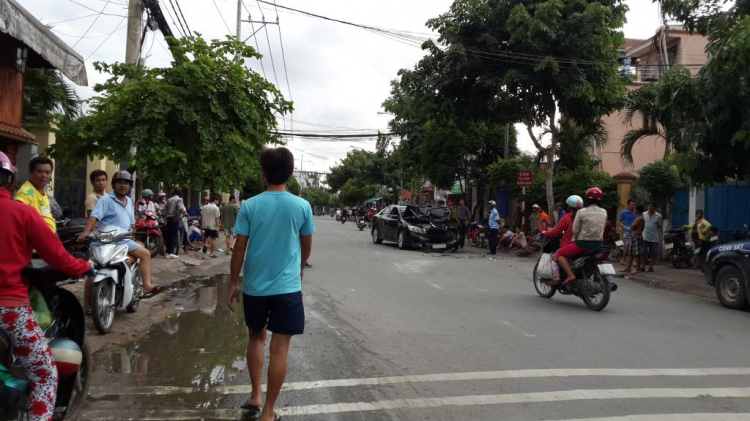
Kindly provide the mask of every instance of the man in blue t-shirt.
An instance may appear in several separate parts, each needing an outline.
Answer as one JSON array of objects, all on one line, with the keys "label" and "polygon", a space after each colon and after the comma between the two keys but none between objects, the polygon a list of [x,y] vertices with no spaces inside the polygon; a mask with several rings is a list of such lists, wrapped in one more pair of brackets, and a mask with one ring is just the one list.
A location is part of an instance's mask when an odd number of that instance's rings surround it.
[{"label": "man in blue t-shirt", "polygon": [[630,253],[630,248],[632,240],[631,227],[637,216],[635,212],[636,204],[635,200],[631,199],[628,199],[626,208],[620,214],[618,218],[617,225],[621,230],[622,240],[624,243],[624,249],[621,261],[622,265],[626,263]]},{"label": "man in blue t-shirt", "polygon": [[[273,421],[279,418],[273,409],[285,378],[288,353],[292,336],[302,334],[304,330],[304,311],[301,284],[304,269],[312,249],[312,235],[315,231],[312,209],[308,202],[286,191],[286,183],[292,175],[294,167],[294,157],[288,149],[282,147],[274,149],[266,149],[261,153],[260,162],[267,191],[243,202],[234,227],[236,238],[231,263],[230,289],[227,306],[233,311],[242,291],[245,322],[249,330],[248,363],[252,388],[250,398],[242,405],[243,409],[258,413],[262,405],[261,382],[264,359],[264,348],[267,329],[272,332],[266,399],[260,417],[260,421]],[[244,263],[243,280],[240,290],[239,275]]]},{"label": "man in blue t-shirt", "polygon": [[489,250],[488,254],[495,255],[497,250],[498,242],[498,237],[500,225],[499,224],[500,219],[499,214],[496,208],[496,201],[491,200],[488,202],[491,208],[489,217],[488,222],[489,229],[488,238],[489,246]]}]

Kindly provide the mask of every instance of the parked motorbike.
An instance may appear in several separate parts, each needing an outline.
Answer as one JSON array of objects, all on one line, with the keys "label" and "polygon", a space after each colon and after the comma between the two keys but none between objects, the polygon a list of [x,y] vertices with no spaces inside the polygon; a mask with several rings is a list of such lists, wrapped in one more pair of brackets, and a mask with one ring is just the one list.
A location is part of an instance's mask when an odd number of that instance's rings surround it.
[{"label": "parked motorbike", "polygon": [[68,252],[75,257],[85,260],[89,260],[89,246],[85,243],[79,243],[75,240],[79,234],[83,231],[87,220],[83,218],[77,218],[71,219],[67,218],[65,219],[56,221],[57,231],[58,236]]},{"label": "parked motorbike", "polygon": [[550,285],[551,279],[542,277],[537,271],[539,262],[535,265],[533,272],[533,283],[538,294],[544,298],[551,298],[557,291],[564,295],[574,295],[582,299],[588,308],[595,311],[601,311],[606,307],[610,299],[610,294],[618,288],[612,279],[615,274],[614,266],[606,262],[608,258],[609,247],[603,246],[580,255],[571,261],[571,267],[577,279],[566,285]]},{"label": "parked motorbike", "polygon": [[[91,355],[85,337],[85,317],[83,308],[73,293],[61,287],[79,281],[56,271],[41,259],[33,259],[28,267],[21,272],[23,277],[33,287],[40,291],[50,311],[51,323],[44,333],[45,339],[49,344],[56,362],[59,380],[53,419],[59,420],[73,418],[81,407],[88,393],[91,363]],[[0,399],[4,405],[0,409],[0,420],[26,420],[25,413],[31,392],[19,361],[15,358],[9,337],[4,333],[0,333],[0,379],[4,374],[12,376],[1,380],[6,384],[5,392]]]},{"label": "parked motorbike", "polygon": [[152,257],[156,256],[159,253],[164,254],[164,237],[159,223],[157,214],[151,211],[147,211],[144,216],[144,217],[137,220],[135,226],[135,238],[142,242],[149,251]]},{"label": "parked motorbike", "polygon": [[476,221],[470,223],[467,236],[468,241],[471,246],[475,247],[484,248],[486,239],[487,231],[486,227],[482,224]]},{"label": "parked motorbike", "polygon": [[610,250],[609,251],[609,259],[612,261],[620,261],[624,253],[624,242],[620,238],[619,234],[613,230],[614,231],[610,234],[609,243]]},{"label": "parked motorbike", "polygon": [[678,269],[681,268],[683,263],[689,268],[694,267],[695,261],[700,250],[695,248],[692,242],[687,239],[685,232],[680,229],[674,229],[676,230],[667,231],[664,235],[664,247],[667,250],[674,267]]},{"label": "parked motorbike", "polygon": [[143,284],[139,269],[140,260],[132,262],[128,255],[127,244],[117,245],[119,241],[131,238],[134,233],[117,227],[102,227],[97,231],[90,233],[88,238],[94,241],[90,247],[92,260],[98,273],[94,280],[92,307],[94,327],[101,333],[105,334],[110,332],[114,322],[116,309],[124,307],[130,313],[135,313],[139,305],[139,299],[143,291]]}]

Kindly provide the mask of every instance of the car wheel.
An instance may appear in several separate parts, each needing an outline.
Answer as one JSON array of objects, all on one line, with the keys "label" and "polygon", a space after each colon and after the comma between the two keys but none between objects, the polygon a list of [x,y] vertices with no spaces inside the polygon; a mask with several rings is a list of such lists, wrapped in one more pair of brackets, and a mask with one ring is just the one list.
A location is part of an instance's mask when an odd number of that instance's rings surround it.
[{"label": "car wheel", "polygon": [[716,275],[715,281],[717,296],[722,305],[728,308],[740,310],[746,308],[748,303],[747,290],[747,285],[742,273],[736,266],[728,265],[721,268]]},{"label": "car wheel", "polygon": [[397,241],[399,249],[404,250],[409,249],[409,240],[408,240],[404,229],[398,232],[398,234]]},{"label": "car wheel", "polygon": [[377,226],[375,226],[372,231],[372,239],[374,244],[382,244],[383,240],[380,238],[379,234],[379,230]]}]

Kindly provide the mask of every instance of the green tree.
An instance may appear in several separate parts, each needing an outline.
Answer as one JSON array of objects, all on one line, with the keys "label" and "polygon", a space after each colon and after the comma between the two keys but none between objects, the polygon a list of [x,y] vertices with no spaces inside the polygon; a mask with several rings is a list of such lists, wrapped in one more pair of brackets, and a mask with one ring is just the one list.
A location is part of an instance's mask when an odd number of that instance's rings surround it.
[{"label": "green tree", "polygon": [[52,123],[67,123],[77,118],[81,111],[80,101],[72,86],[67,83],[58,71],[41,68],[28,68],[24,75],[23,110],[23,120],[25,125],[35,125],[48,126]]},{"label": "green tree", "polygon": [[137,151],[130,161],[132,166],[144,175],[171,184],[181,184],[200,189],[209,188],[224,190],[243,183],[253,174],[253,162],[264,145],[278,143],[277,137],[269,133],[276,125],[275,113],[285,114],[293,107],[271,83],[244,65],[245,60],[260,57],[253,48],[231,37],[207,42],[199,36],[178,39],[168,38],[174,59],[170,67],[149,69],[121,63],[111,64],[95,63],[97,70],[110,74],[108,81],[95,86],[96,96],[89,101],[91,113],[61,127],[52,153],[59,159],[70,162],[93,156],[106,157],[116,161],[129,157],[132,146]]},{"label": "green tree", "polygon": [[[441,96],[459,98],[458,102],[483,102],[487,113],[506,121],[524,123],[535,147],[544,154],[546,162],[546,198],[550,208],[555,203],[553,186],[555,158],[563,138],[559,121],[571,120],[581,127],[600,124],[601,116],[620,108],[624,102],[625,84],[618,72],[618,51],[624,40],[621,29],[627,8],[621,0],[582,0],[578,1],[538,0],[527,1],[517,0],[456,0],[447,13],[427,23],[440,34],[439,42],[447,47],[442,49],[428,42],[425,46],[440,63],[440,78],[431,84]],[[545,146],[542,135],[533,131],[536,127],[541,127],[550,140]],[[483,107],[467,107],[471,111]]]},{"label": "green tree", "polygon": [[638,171],[639,177],[634,184],[634,188],[638,189],[642,189],[646,191],[650,199],[659,203],[665,206],[670,201],[675,191],[683,187],[683,183],[681,179],[677,168],[671,163],[667,161],[657,161],[647,165]]},{"label": "green tree", "polygon": [[647,116],[650,124],[640,126],[627,132],[622,141],[621,148],[622,159],[629,164],[633,164],[632,151],[636,144],[643,139],[651,137],[663,140],[666,146],[663,159],[667,159],[672,152],[689,152],[692,147],[684,134],[684,130],[691,120],[698,116],[700,104],[697,88],[697,84],[693,81],[689,70],[682,66],[677,65],[662,75],[658,83],[644,85],[638,89],[629,92],[627,98],[627,104],[624,115],[625,123],[632,127],[635,115]]},{"label": "green tree", "polygon": [[326,179],[331,191],[336,192],[342,189],[348,180],[355,178],[371,184],[379,184],[383,179],[383,163],[378,158],[377,153],[359,149],[349,151],[339,165],[332,167],[329,174]]},{"label": "green tree", "polygon": [[[711,58],[700,71],[696,81],[700,95],[697,103],[701,105],[701,115],[687,122],[683,130],[686,140],[692,147],[690,151],[676,156],[676,162],[682,175],[687,176],[691,183],[703,184],[731,179],[750,181],[750,98],[750,5],[748,1],[727,2],[723,0],[663,0],[662,5],[663,11],[681,21],[689,31],[697,31],[707,36],[709,41],[706,51]],[[675,100],[673,107],[683,107],[688,105]]]},{"label": "green tree", "polygon": [[350,178],[340,190],[339,198],[344,206],[352,206],[361,203],[377,194],[380,190],[377,185],[367,184],[364,180],[357,178]]},{"label": "green tree", "polygon": [[297,196],[300,196],[301,188],[300,184],[299,183],[295,177],[291,177],[288,181],[286,185],[286,190],[291,193]]},{"label": "green tree", "polygon": [[309,187],[309,188],[302,189],[300,196],[306,200],[314,207],[328,207],[333,206],[334,202],[332,195],[326,189],[320,188]]}]

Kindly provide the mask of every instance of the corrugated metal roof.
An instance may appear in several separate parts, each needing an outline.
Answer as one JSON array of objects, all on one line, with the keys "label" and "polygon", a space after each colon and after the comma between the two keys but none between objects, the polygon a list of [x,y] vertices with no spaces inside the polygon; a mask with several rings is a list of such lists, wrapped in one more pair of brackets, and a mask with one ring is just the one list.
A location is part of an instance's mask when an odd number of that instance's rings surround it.
[{"label": "corrugated metal roof", "polygon": [[15,139],[18,140],[30,142],[35,140],[35,136],[21,127],[14,126],[4,123],[0,122],[0,135],[9,135]]},{"label": "corrugated metal roof", "polygon": [[58,70],[77,84],[84,86],[88,84],[85,64],[83,58],[54,34],[44,25],[14,0],[0,0],[0,31],[22,42],[47,62],[52,67]]}]

